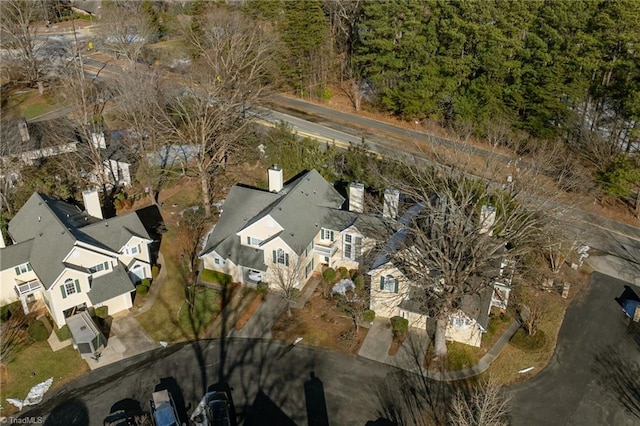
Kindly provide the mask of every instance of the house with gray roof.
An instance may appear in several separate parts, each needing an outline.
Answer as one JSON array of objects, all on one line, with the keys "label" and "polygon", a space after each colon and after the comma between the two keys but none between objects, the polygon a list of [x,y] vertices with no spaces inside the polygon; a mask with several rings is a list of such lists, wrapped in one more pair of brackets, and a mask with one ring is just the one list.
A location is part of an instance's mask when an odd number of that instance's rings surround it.
[{"label": "house with gray roof", "polygon": [[[380,317],[402,316],[408,319],[411,326],[425,329],[429,311],[413,295],[418,289],[394,261],[392,253],[405,248],[405,241],[410,235],[405,225],[425,207],[420,204],[413,205],[398,218],[400,193],[396,190],[385,190],[382,217],[364,213],[364,186],[353,182],[349,187],[348,200],[343,197],[315,170],[303,173],[284,183],[281,169],[273,165],[268,171],[269,191],[238,184],[233,186],[226,199],[219,220],[205,242],[204,248],[200,255],[204,268],[229,274],[235,282],[251,285],[261,282],[276,283],[284,268],[298,278],[297,286],[302,285],[313,272],[325,266],[334,268],[365,269],[371,278],[370,293],[370,307]],[[476,346],[480,345],[481,335],[486,329],[493,292],[490,288],[485,294],[466,296],[458,312],[452,313],[450,320],[451,326],[447,335],[449,339]],[[384,235],[390,230],[397,230],[380,248],[377,243],[386,241]]]},{"label": "house with gray roof", "polygon": [[[276,270],[286,268],[300,276],[300,281],[304,280],[323,265],[335,268],[343,266],[349,269],[358,268],[364,255],[373,248],[375,240],[366,233],[372,219],[357,211],[362,205],[364,191],[361,185],[350,191],[349,210],[341,209],[347,200],[315,170],[303,173],[284,183],[282,170],[275,165],[268,170],[269,191],[238,184],[233,186],[225,202],[219,219],[213,230],[208,236],[200,256],[205,268],[226,273],[232,276],[234,281],[254,286],[259,282],[274,282]],[[304,282],[296,282],[299,287]]]},{"label": "house with gray roof", "polygon": [[[442,273],[437,269],[425,262],[425,258],[415,246],[411,229],[407,227],[425,208],[425,204],[419,203],[408,209],[397,221],[402,227],[389,238],[371,265],[367,273],[371,277],[370,296],[370,309],[374,310],[377,317],[390,318],[397,316],[407,319],[410,326],[426,330],[428,320],[433,313],[428,305],[429,292],[439,292],[437,284],[431,289],[413,282],[416,277],[428,276],[431,283],[441,282]],[[445,332],[446,339],[478,347],[482,344],[482,334],[487,331],[490,311],[493,305],[503,310],[507,306],[513,272],[513,262],[503,256],[471,279],[480,280],[484,284],[476,286],[481,290],[477,293],[464,295],[456,309],[448,314],[448,322]],[[480,232],[493,224],[488,223],[485,216],[481,213],[480,218]],[[431,201],[440,204],[445,204],[434,196]],[[417,268],[422,270],[416,275]]]},{"label": "house with gray roof", "polygon": [[109,315],[132,308],[132,292],[136,290],[134,284],[142,279],[151,277],[151,257],[149,246],[153,241],[146,225],[137,212],[103,220],[97,191],[91,190],[83,192],[85,210],[63,201],[35,192],[9,223],[8,232],[13,244],[0,248],[0,304],[4,305],[19,300],[27,312],[31,301],[42,300],[59,328],[66,324],[66,319],[83,310],[104,306],[108,307]]}]

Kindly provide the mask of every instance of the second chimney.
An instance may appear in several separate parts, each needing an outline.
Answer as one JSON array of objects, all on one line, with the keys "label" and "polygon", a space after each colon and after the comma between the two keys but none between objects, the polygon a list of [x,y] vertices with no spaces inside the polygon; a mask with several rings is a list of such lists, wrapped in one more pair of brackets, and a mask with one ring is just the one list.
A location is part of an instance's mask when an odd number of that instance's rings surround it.
[{"label": "second chimney", "polygon": [[399,197],[400,194],[398,190],[394,189],[386,189],[384,193],[383,214],[383,218],[395,219],[398,215]]},{"label": "second chimney", "polygon": [[493,233],[492,228],[496,220],[496,208],[492,206],[488,205],[482,205],[480,213],[479,228],[480,228],[478,232],[481,234],[488,233],[491,237]]},{"label": "second chimney", "polygon": [[364,185],[361,183],[354,182],[349,185],[349,211],[363,213],[364,209]]},{"label": "second chimney", "polygon": [[268,173],[269,191],[278,193],[283,187],[283,172],[281,168],[280,168],[275,164],[268,169]]},{"label": "second chimney", "polygon": [[101,208],[99,194],[97,189],[91,189],[89,190],[85,190],[82,194],[86,212],[91,216],[98,218],[103,219],[103,216]]}]

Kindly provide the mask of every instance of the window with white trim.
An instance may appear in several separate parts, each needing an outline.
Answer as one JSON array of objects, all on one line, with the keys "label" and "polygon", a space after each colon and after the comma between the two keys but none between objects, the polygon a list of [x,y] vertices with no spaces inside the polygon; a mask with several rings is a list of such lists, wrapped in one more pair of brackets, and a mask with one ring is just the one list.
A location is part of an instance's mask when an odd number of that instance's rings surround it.
[{"label": "window with white trim", "polygon": [[450,318],[450,322],[453,327],[458,329],[463,328],[467,328],[470,324],[470,322],[468,318],[463,316],[457,315],[452,315]]},{"label": "window with white trim", "polygon": [[130,250],[130,253],[133,255],[140,253],[141,251],[140,245],[138,244],[137,246],[133,246]]},{"label": "window with white trim", "polygon": [[220,263],[220,258],[216,258],[218,257],[214,258],[214,262],[216,265],[220,265],[221,261]]},{"label": "window with white trim", "polygon": [[263,241],[264,240],[260,239],[254,237],[248,236],[247,239],[247,244],[253,246],[260,246],[260,245]]},{"label": "window with white trim", "polygon": [[289,266],[289,254],[287,253],[282,249],[276,249],[278,250],[273,250],[272,255],[272,259],[274,264],[281,264],[285,266]]},{"label": "window with white trim", "polygon": [[312,257],[311,260],[307,265],[305,271],[305,276],[307,277],[310,275],[314,268],[314,260]]},{"label": "window with white trim", "polygon": [[333,241],[334,239],[334,231],[329,229],[321,228],[321,239],[327,241]]},{"label": "window with white trim", "polygon": [[380,290],[388,292],[398,293],[398,282],[396,278],[394,276],[390,275],[385,275],[387,276],[381,276],[380,279]]},{"label": "window with white trim", "polygon": [[355,260],[361,255],[362,247],[362,237],[355,235],[349,234],[345,234],[343,238],[343,258],[350,260]]},{"label": "window with white trim", "polygon": [[20,275],[33,270],[29,262],[22,264],[17,266],[14,268],[17,275]]},{"label": "window with white trim", "polygon": [[109,262],[104,262],[99,264],[98,264],[90,268],[89,269],[90,272],[93,273],[99,272],[104,270],[108,270],[109,268]]},{"label": "window with white trim", "polygon": [[67,278],[61,288],[62,297],[65,298],[71,294],[80,293],[80,285],[79,280],[70,278]]}]

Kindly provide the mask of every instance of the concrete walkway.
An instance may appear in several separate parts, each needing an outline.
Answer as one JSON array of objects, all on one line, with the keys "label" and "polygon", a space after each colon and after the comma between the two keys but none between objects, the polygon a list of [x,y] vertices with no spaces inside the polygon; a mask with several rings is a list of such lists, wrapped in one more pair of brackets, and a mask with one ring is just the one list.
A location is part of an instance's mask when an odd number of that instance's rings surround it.
[{"label": "concrete walkway", "polygon": [[131,313],[136,316],[145,312],[149,311],[153,305],[158,294],[160,289],[165,281],[167,274],[167,268],[161,251],[158,255],[157,262],[156,262],[160,269],[157,277],[153,280],[145,299],[144,303],[141,307],[132,309]]},{"label": "concrete walkway", "polygon": [[365,339],[358,353],[359,356],[387,364],[428,377],[435,380],[450,381],[461,380],[476,376],[486,371],[521,325],[516,321],[512,322],[502,335],[490,349],[479,361],[475,366],[463,370],[442,372],[427,370],[420,365],[429,344],[429,339],[425,331],[412,329],[404,343],[395,356],[389,356],[388,351],[392,341],[392,331],[388,319],[376,318]]}]

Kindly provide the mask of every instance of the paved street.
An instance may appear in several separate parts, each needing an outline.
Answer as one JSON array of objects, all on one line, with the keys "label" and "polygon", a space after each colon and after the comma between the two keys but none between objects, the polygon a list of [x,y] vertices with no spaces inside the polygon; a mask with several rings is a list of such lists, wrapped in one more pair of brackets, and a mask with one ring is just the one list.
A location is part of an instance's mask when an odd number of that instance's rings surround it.
[{"label": "paved street", "polygon": [[[226,341],[215,340],[158,350],[140,358],[127,360],[89,373],[73,385],[58,391],[60,399],[53,395],[39,407],[23,415],[34,416],[51,413],[44,424],[72,426],[101,425],[113,404],[129,398],[140,402],[143,408],[148,408],[148,401],[154,389],[161,381],[180,391],[175,395],[179,413],[183,418],[193,410],[206,387],[218,381],[222,369],[233,390],[233,397],[239,418],[246,425],[286,425],[289,420],[300,425],[307,424],[307,411],[311,405],[316,410],[325,408],[330,425],[351,425],[364,426],[367,422],[400,410],[395,416],[397,420],[409,421],[412,412],[401,404],[411,399],[410,395],[399,395],[397,401],[390,389],[397,389],[398,383],[420,390],[421,382],[392,367],[358,357],[300,345],[291,348],[276,342],[250,339],[231,339]],[[326,407],[318,407],[317,401],[309,401],[310,395],[305,392],[310,383],[314,383],[315,394],[322,391]],[[317,380],[311,380],[312,371]]]},{"label": "paved street", "polygon": [[[579,425],[583,426],[620,425],[638,425],[640,414],[640,333],[637,324],[631,323],[623,313],[616,299],[624,293],[626,283],[595,272],[590,278],[590,293],[579,296],[568,309],[559,336],[556,350],[548,366],[530,381],[512,388],[513,402],[512,418],[514,425]],[[630,287],[636,294],[640,293],[640,287]]]}]

